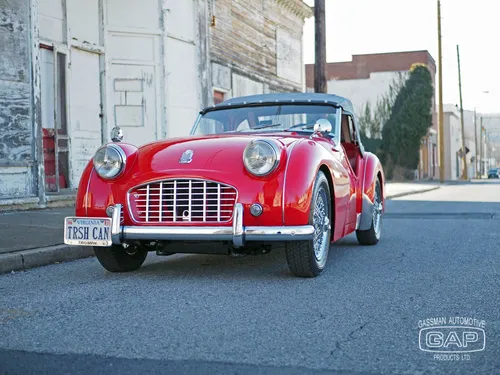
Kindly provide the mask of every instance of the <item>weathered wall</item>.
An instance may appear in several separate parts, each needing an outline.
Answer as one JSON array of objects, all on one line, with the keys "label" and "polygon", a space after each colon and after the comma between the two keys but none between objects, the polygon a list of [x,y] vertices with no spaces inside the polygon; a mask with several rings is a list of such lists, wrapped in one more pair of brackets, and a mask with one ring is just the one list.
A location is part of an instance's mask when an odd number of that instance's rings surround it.
[{"label": "weathered wall", "polygon": [[32,132],[31,89],[29,28],[29,2],[25,0],[0,0],[0,198],[10,198],[27,196],[33,194],[32,173],[31,169],[32,161]]},{"label": "weathered wall", "polygon": [[220,86],[227,81],[227,71],[224,73],[224,67],[230,68],[234,85],[235,80],[241,84],[247,77],[252,86],[233,88],[239,93],[248,93],[252,90],[262,90],[259,92],[278,91],[302,91],[303,76],[302,35],[304,18],[311,15],[310,9],[301,1],[293,0],[271,0],[267,1],[257,0],[216,0],[212,11],[216,21],[216,25],[211,27],[211,59],[215,63],[214,72],[214,86]]}]

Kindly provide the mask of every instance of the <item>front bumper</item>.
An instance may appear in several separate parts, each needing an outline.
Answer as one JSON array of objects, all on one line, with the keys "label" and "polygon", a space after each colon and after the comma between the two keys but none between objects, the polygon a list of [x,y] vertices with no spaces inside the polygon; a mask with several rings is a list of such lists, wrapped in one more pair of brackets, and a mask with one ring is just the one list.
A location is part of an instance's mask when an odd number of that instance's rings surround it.
[{"label": "front bumper", "polygon": [[120,221],[122,206],[121,204],[115,204],[112,216],[112,227],[111,232],[113,244],[119,244],[131,240],[159,241],[164,240],[176,240],[180,241],[187,240],[231,241],[235,247],[243,247],[247,241],[271,241],[269,242],[312,240],[315,228],[311,225],[295,226],[251,226],[245,227],[243,224],[243,205],[240,203],[236,203],[234,208],[233,217],[233,223],[232,227],[226,226],[192,226],[188,227],[174,226],[121,226]]}]

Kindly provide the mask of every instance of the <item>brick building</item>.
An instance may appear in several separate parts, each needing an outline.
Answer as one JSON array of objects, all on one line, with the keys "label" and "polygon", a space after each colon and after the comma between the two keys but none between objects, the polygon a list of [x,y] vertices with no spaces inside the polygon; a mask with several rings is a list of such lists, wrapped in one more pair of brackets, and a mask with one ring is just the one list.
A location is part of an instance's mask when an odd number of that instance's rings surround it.
[{"label": "brick building", "polygon": [[151,0],[133,1],[111,0],[12,0],[0,3],[0,112],[0,209],[31,205],[42,206],[72,203],[83,169],[100,145],[110,141],[110,130],[119,126],[124,132],[124,141],[139,145],[159,139],[188,135],[200,108],[232,96],[277,91],[302,91],[305,86],[304,64],[302,58],[302,31],[305,18],[312,17],[312,10],[300,0]]},{"label": "brick building", "polygon": [[[435,87],[436,63],[428,51],[409,51],[401,52],[357,55],[353,55],[352,61],[331,63],[327,63],[327,86],[328,92],[348,97],[352,100],[356,115],[360,115],[368,102],[373,110],[379,97],[387,92],[391,83],[399,74],[408,72],[413,64],[420,63],[425,64],[430,71],[434,87]],[[434,98],[433,100],[432,116],[433,120],[427,137],[423,137],[420,157],[420,163],[417,173],[417,178],[424,179],[433,179],[439,177],[439,168],[437,146],[437,114]],[[314,64],[306,64],[306,85],[308,91],[314,91]]]}]

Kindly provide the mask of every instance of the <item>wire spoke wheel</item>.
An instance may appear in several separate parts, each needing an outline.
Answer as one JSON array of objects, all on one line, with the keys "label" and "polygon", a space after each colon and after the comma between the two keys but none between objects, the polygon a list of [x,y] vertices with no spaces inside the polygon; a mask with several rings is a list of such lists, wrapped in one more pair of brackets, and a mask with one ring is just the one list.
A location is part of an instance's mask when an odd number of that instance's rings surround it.
[{"label": "wire spoke wheel", "polygon": [[312,199],[310,209],[309,224],[314,227],[313,239],[306,241],[290,241],[285,243],[286,255],[287,260],[290,270],[295,276],[302,277],[316,277],[322,272],[326,265],[330,246],[331,234],[331,194],[327,178],[324,173],[320,171],[317,176],[313,189]]},{"label": "wire spoke wheel", "polygon": [[377,184],[376,187],[374,199],[373,216],[373,225],[375,233],[376,234],[378,238],[380,238],[381,226],[381,218],[383,209],[382,196],[381,191],[380,184]]},{"label": "wire spoke wheel", "polygon": [[316,204],[314,205],[313,224],[315,229],[313,242],[313,246],[316,259],[320,265],[326,261],[325,256],[327,249],[329,245],[328,235],[329,231],[328,228],[329,224],[327,202],[327,198],[326,193],[324,189],[320,189],[316,198]]}]

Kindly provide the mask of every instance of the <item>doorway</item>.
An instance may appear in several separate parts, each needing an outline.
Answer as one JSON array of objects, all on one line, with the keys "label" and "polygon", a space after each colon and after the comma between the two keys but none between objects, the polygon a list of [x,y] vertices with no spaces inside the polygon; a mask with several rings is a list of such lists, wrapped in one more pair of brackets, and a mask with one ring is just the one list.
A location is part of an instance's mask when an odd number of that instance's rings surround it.
[{"label": "doorway", "polygon": [[42,135],[45,181],[45,190],[48,192],[59,192],[65,189],[69,188],[69,151],[67,97],[67,56],[65,52],[58,51],[56,47],[40,44],[41,63],[41,113]]}]

